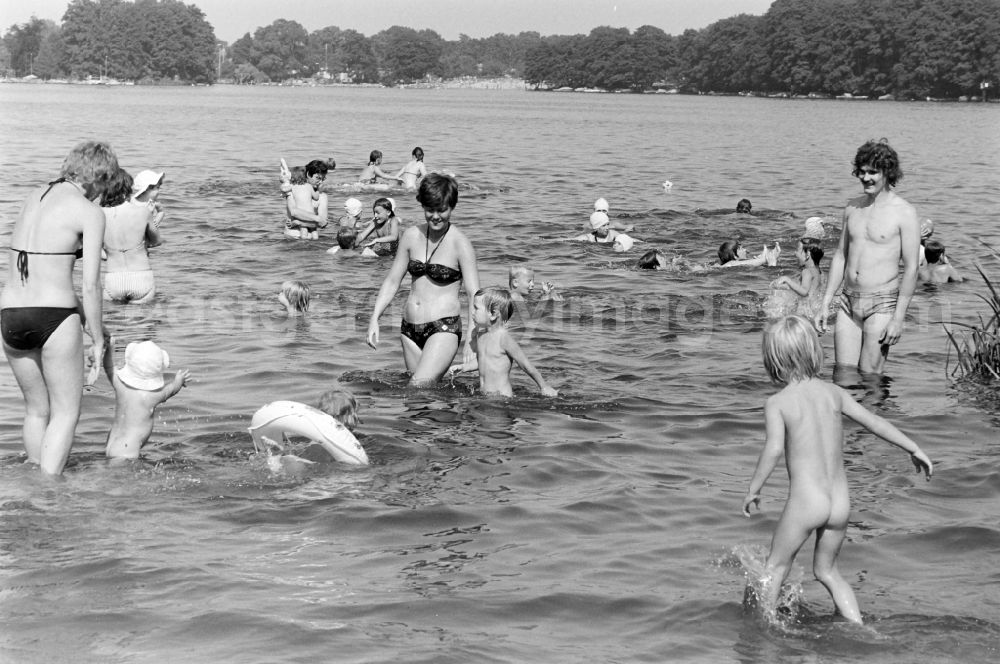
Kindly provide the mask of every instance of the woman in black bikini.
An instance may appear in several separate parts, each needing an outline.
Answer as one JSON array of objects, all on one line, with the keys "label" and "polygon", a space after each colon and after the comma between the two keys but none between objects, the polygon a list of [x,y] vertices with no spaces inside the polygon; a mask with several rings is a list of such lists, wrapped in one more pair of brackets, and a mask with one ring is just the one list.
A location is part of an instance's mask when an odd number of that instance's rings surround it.
[{"label": "woman in black bikini", "polygon": [[[469,295],[479,290],[479,279],[475,251],[463,231],[452,226],[450,219],[458,198],[458,186],[451,177],[432,173],[422,180],[416,199],[423,208],[426,223],[408,228],[403,234],[393,263],[379,291],[367,333],[367,344],[374,349],[379,341],[379,318],[392,301],[406,273],[412,276],[411,290],[405,305],[401,329],[401,340],[406,367],[411,373],[410,384],[415,386],[436,383],[446,372],[459,347],[462,337],[461,305],[459,295],[462,284]],[[462,355],[471,361],[472,351],[467,338]],[[472,300],[470,296],[470,320]]]},{"label": "woman in black bikini", "polygon": [[[117,157],[109,145],[90,141],[77,146],[64,161],[59,179],[29,195],[14,227],[9,248],[12,254],[7,282],[0,297],[0,326],[5,354],[25,398],[23,440],[29,461],[39,464],[45,473],[60,474],[68,457],[80,411],[84,375],[82,322],[93,340],[93,362],[86,384],[95,382],[101,369],[105,343],[102,320],[100,271],[104,226],[104,212],[94,203],[118,169]],[[73,286],[73,268],[76,257],[82,257],[82,308]]]}]

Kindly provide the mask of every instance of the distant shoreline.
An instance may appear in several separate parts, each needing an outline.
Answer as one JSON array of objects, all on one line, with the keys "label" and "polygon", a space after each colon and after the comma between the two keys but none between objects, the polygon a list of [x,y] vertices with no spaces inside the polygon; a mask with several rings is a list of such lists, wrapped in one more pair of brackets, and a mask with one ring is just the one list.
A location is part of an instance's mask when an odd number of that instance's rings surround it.
[{"label": "distant shoreline", "polygon": [[[674,88],[661,87],[638,91],[628,89],[612,90],[597,88],[574,88],[564,87],[555,89],[528,84],[524,79],[504,77],[496,78],[462,77],[454,79],[439,79],[389,86],[376,83],[338,83],[297,80],[254,84],[265,87],[327,87],[352,88],[442,89],[518,90],[536,92],[597,94],[626,94],[704,96],[754,97],[758,98],[863,101],[906,101],[954,103],[999,103],[1000,98],[983,99],[977,96],[952,98],[898,99],[892,95],[877,97],[857,96],[849,94],[837,95],[748,92],[732,93],[702,92],[682,92]],[[0,83],[35,85],[39,84],[119,86],[164,87],[207,87],[211,85],[236,86],[230,81],[221,81],[211,84],[177,83],[139,83],[114,79],[88,79],[74,80],[58,79],[44,80],[36,77],[27,80],[20,78],[0,78]]]}]

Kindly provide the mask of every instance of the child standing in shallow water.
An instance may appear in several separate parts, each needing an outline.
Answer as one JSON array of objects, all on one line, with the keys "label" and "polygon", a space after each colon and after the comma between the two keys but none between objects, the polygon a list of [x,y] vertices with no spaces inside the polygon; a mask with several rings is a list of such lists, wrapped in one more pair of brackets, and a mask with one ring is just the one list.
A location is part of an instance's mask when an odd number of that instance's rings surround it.
[{"label": "child standing in shallow water", "polygon": [[849,620],[861,624],[862,618],[853,590],[837,569],[836,559],[844,540],[850,511],[850,501],[842,454],[842,415],[846,416],[883,439],[909,452],[918,472],[922,469],[929,481],[933,464],[914,442],[889,422],[858,404],[842,387],[818,379],[823,359],[822,348],[812,323],[802,316],[790,316],[771,323],[765,330],[762,347],[764,365],[772,380],[785,387],[767,400],[765,407],[766,441],[743,502],[743,514],[749,517],[751,505],[760,503],[760,491],[784,452],[789,479],[789,494],[771,542],[759,598],[766,612],[775,611],[782,585],[800,548],[812,533],[816,533],[813,567],[814,575],[828,590],[839,613]]},{"label": "child standing in shallow water", "polygon": [[507,323],[512,315],[514,307],[510,292],[502,288],[490,287],[478,290],[474,296],[473,311],[473,321],[476,326],[472,337],[472,347],[475,351],[475,357],[472,363],[453,365],[448,372],[473,371],[478,369],[480,376],[480,387],[483,393],[512,397],[513,393],[509,375],[515,361],[536,383],[544,396],[557,397],[557,391],[548,385],[538,371],[527,358],[514,338],[509,334]]},{"label": "child standing in shallow water", "polygon": [[108,349],[104,356],[104,368],[114,389],[116,399],[114,420],[106,446],[106,455],[111,458],[138,458],[141,447],[149,440],[154,424],[153,417],[156,407],[178,393],[188,383],[189,371],[181,370],[165,379],[163,370],[169,367],[169,356],[152,341],[129,343],[126,349],[124,366],[116,370],[113,364],[113,347]]}]

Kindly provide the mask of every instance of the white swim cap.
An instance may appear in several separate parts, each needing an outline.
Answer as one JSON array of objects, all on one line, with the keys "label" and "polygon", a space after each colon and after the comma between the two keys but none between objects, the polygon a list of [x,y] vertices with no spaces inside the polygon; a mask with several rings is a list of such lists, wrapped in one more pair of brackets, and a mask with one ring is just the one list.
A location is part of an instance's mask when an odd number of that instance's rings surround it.
[{"label": "white swim cap", "polygon": [[592,229],[596,230],[608,224],[610,220],[607,214],[601,211],[595,211],[590,217],[590,224]]},{"label": "white swim cap", "polygon": [[354,216],[360,215],[362,211],[363,207],[362,203],[357,199],[352,197],[345,201],[345,209],[349,215]]},{"label": "white swim cap", "polygon": [[606,199],[602,198],[598,198],[594,203],[594,211],[602,211],[606,213],[609,211],[609,205]]}]

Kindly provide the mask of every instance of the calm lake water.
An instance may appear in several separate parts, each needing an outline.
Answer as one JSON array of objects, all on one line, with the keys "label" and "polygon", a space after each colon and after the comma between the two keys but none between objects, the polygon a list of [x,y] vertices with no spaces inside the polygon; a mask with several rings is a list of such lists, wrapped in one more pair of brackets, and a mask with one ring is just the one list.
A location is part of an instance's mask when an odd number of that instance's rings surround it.
[{"label": "calm lake water", "polygon": [[[0,225],[6,238],[29,189],[53,178],[72,145],[94,137],[112,142],[125,169],[164,169],[165,244],[152,253],[159,295],[153,306],[106,306],[105,323],[123,342],[154,338],[195,380],[158,412],[156,430],[139,463],[109,467],[102,455],[114,399],[105,379],[87,394],[69,466],[55,483],[22,463],[20,393],[5,361],[0,362],[0,658],[5,662],[895,662],[995,662],[1000,652],[1000,407],[995,393],[951,380],[944,323],[973,323],[986,309],[974,262],[1000,277],[1000,264],[986,245],[1000,247],[1000,108],[996,105],[855,102],[442,90],[266,88],[115,88],[0,85]],[[806,216],[827,216],[829,257],[843,204],[860,190],[849,171],[858,144],[885,135],[901,154],[905,176],[897,190],[934,223],[951,259],[971,280],[963,284],[919,290],[882,382],[841,379],[858,399],[911,434],[938,464],[930,484],[915,476],[905,453],[852,426],[845,442],[854,513],[839,565],[857,593],[870,630],[831,620],[832,602],[811,575],[811,549],[804,546],[796,565],[802,577],[796,623],[769,627],[741,607],[746,574],[766,551],[788,484],[781,468],[766,486],[760,514],[745,520],[739,506],[763,440],[762,402],[772,391],[758,349],[771,279],[796,272],[792,250]],[[429,168],[455,172],[463,188],[454,217],[476,246],[483,284],[505,283],[510,264],[531,263],[538,281],[554,281],[566,298],[561,306],[530,305],[514,320],[515,335],[560,397],[545,400],[518,370],[513,401],[484,400],[471,377],[424,391],[406,390],[397,330],[408,281],[382,321],[382,344],[373,352],[364,343],[365,328],[387,261],[325,254],[333,239],[305,242],[283,239],[276,178],[279,156],[294,164],[332,155],[339,165],[325,183],[337,212],[372,149],[383,150],[385,170],[399,169],[420,144]],[[373,463],[363,468],[328,466],[302,477],[275,474],[255,455],[246,428],[255,409],[278,398],[311,402],[335,385],[354,391],[362,405],[359,437]],[[703,264],[731,236],[753,247],[778,239],[786,249],[777,267],[702,273],[635,271],[634,261],[647,246]],[[627,255],[562,240],[580,233],[599,195],[646,241]],[[280,317],[275,295],[283,279],[306,279],[314,290],[313,312],[298,322]],[[411,193],[393,193],[406,224],[421,217]],[[754,203],[754,217],[729,213],[743,196]]]}]

